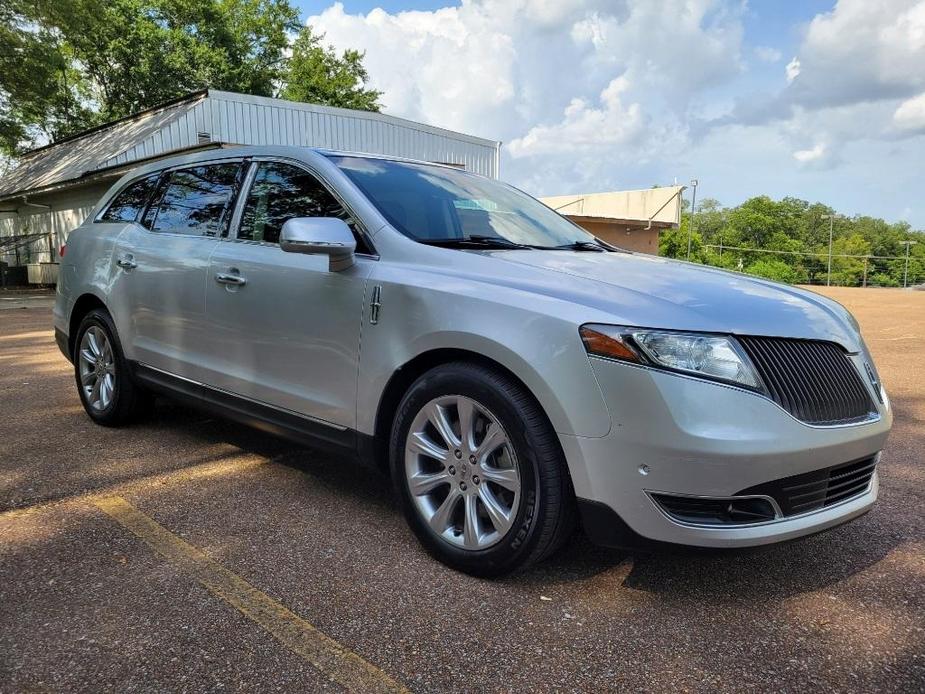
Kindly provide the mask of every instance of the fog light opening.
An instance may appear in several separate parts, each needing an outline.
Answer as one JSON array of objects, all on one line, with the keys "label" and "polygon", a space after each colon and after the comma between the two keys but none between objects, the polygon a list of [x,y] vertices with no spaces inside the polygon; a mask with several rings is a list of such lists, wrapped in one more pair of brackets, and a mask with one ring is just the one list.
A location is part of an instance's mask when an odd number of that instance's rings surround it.
[{"label": "fog light opening", "polygon": [[683,496],[658,493],[652,493],[651,497],[668,516],[680,522],[707,525],[737,525],[767,522],[776,518],[775,508],[769,499],[757,497],[719,498]]}]

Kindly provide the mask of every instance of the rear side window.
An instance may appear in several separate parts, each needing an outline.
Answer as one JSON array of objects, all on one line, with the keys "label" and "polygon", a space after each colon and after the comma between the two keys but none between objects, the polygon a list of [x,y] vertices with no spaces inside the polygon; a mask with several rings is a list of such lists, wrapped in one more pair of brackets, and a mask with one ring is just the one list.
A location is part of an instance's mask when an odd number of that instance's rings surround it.
[{"label": "rear side window", "polygon": [[252,186],[247,197],[237,235],[237,239],[278,243],[283,224],[290,219],[300,217],[337,217],[351,223],[348,213],[332,194],[311,174],[300,168],[283,163],[266,162],[260,163]]},{"label": "rear side window", "polygon": [[108,222],[132,222],[137,220],[139,215],[147,203],[157,183],[160,174],[156,173],[141,179],[129,185],[118,194],[101,217],[99,221]]},{"label": "rear side window", "polygon": [[225,233],[231,213],[234,195],[241,165],[237,163],[224,163],[195,167],[171,172],[157,204],[153,205],[145,219],[150,230],[194,235],[219,236]]}]

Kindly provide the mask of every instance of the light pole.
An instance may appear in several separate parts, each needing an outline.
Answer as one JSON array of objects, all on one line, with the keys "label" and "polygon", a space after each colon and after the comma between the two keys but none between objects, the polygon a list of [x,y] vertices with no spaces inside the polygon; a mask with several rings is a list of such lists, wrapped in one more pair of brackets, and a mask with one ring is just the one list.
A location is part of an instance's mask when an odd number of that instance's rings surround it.
[{"label": "light pole", "polygon": [[821,219],[829,219],[830,223],[830,227],[828,251],[827,287],[831,285],[832,258],[833,250],[833,234],[834,218],[842,218],[842,215],[838,214],[832,214],[830,215],[822,215]]},{"label": "light pole", "polygon": [[907,240],[900,243],[906,246],[905,264],[904,273],[904,280],[903,287],[907,288],[908,274],[909,260],[910,246],[915,244],[918,242],[910,240]]},{"label": "light pole", "polygon": [[692,235],[695,221],[696,201],[696,195],[697,187],[699,182],[698,179],[692,179],[690,184],[692,188],[692,202],[691,217],[689,227],[687,257],[688,262],[690,260],[691,254]]}]

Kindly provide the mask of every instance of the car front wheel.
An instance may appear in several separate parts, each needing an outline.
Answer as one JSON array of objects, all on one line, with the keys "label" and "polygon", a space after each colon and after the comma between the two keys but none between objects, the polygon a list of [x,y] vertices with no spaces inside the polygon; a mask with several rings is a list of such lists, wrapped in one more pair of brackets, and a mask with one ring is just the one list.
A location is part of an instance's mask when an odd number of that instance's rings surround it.
[{"label": "car front wheel", "polygon": [[555,434],[536,401],[512,378],[480,365],[460,362],[441,366],[421,376],[408,391],[397,411],[391,446],[392,474],[409,523],[424,546],[437,558],[460,571],[483,576],[500,575],[528,565],[550,555],[566,539],[574,525],[574,501],[569,478]]}]

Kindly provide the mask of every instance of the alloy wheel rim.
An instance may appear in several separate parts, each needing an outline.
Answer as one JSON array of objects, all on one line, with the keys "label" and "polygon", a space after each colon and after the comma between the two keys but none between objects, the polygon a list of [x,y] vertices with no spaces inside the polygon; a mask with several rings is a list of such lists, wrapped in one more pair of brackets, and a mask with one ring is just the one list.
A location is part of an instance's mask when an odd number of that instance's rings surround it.
[{"label": "alloy wheel rim", "polygon": [[482,550],[499,542],[512,527],[520,503],[521,481],[515,453],[509,437],[498,419],[485,407],[473,399],[458,394],[433,399],[422,407],[412,422],[405,443],[405,468],[406,480],[414,505],[431,532],[454,546],[471,551]]},{"label": "alloy wheel rim", "polygon": [[83,335],[79,347],[78,358],[80,382],[86,401],[93,410],[99,412],[107,408],[115,395],[116,375],[112,346],[102,329],[96,326],[90,326]]}]

